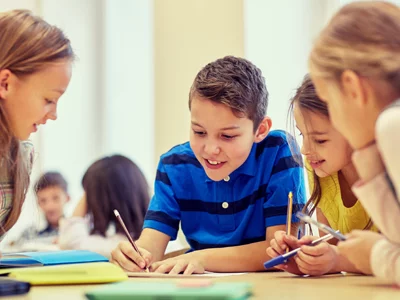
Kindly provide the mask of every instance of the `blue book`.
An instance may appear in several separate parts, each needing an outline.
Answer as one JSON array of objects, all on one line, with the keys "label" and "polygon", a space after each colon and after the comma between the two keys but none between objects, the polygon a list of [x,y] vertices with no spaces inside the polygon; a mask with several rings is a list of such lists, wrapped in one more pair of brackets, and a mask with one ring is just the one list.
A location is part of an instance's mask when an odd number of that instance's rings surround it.
[{"label": "blue book", "polygon": [[102,262],[108,262],[107,258],[97,253],[85,250],[64,250],[62,251],[24,252],[3,254],[3,255],[0,259],[0,268],[20,267],[39,266],[49,266],[53,265],[74,264],[79,263]]}]

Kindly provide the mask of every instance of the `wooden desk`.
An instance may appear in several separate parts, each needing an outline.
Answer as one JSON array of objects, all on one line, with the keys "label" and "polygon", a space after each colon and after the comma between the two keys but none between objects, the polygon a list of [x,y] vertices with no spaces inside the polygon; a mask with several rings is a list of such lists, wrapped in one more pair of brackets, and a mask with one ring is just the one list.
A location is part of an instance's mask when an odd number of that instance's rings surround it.
[{"label": "wooden desk", "polygon": [[[314,300],[343,300],[347,299],[378,300],[383,300],[400,299],[400,289],[384,283],[372,277],[352,275],[345,275],[339,274],[320,277],[314,277],[304,278],[295,276],[282,272],[264,272],[262,273],[250,273],[242,275],[226,277],[212,278],[213,281],[235,282],[240,281],[252,282],[254,286],[252,299],[268,299],[293,300],[297,299]],[[66,285],[64,286],[40,286],[32,287],[30,293],[24,296],[10,297],[6,299],[17,299],[44,300],[48,299],[65,300],[85,299],[84,292],[97,287],[101,285],[90,285],[72,286]],[[172,282],[180,279],[130,278],[129,280],[133,282],[142,282],[148,280],[158,281],[163,282],[168,281]]]}]

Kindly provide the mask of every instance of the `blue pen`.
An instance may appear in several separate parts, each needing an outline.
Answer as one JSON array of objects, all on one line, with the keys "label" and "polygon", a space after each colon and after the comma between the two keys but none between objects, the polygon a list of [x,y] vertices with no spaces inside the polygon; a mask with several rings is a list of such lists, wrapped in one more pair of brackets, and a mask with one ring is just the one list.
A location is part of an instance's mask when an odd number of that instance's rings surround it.
[{"label": "blue pen", "polygon": [[339,231],[340,230],[336,231],[330,227],[322,223],[321,223],[307,215],[301,212],[297,212],[296,215],[301,221],[314,225],[322,231],[328,234],[330,234],[332,235],[339,240],[342,241],[346,240],[346,237]]},{"label": "blue pen", "polygon": [[[287,262],[288,259],[296,255],[301,249],[300,247],[299,247],[287,253],[274,258],[264,263],[264,267],[267,269],[274,267],[274,266],[282,264]],[[326,241],[331,239],[335,237],[331,234],[327,234],[327,235],[313,241],[309,244],[307,245],[315,245],[323,241]]]}]

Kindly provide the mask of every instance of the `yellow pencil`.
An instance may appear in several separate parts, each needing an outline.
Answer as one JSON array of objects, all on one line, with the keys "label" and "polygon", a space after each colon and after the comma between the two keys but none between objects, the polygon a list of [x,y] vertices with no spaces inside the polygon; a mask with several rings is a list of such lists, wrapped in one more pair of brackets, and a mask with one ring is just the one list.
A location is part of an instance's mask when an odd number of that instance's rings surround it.
[{"label": "yellow pencil", "polygon": [[[288,195],[288,199],[287,214],[286,232],[287,235],[291,235],[291,230],[292,216],[293,198],[293,194],[291,190]],[[286,251],[287,253],[289,250],[289,248],[287,248]]]}]

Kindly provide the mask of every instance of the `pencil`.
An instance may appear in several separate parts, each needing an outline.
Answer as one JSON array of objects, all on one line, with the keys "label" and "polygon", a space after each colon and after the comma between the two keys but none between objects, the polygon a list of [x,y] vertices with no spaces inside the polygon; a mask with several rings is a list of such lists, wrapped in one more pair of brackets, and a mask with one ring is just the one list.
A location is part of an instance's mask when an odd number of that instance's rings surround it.
[{"label": "pencil", "polygon": [[[291,230],[292,216],[293,198],[293,194],[291,190],[288,195],[288,199],[287,214],[286,235],[291,235]],[[286,251],[287,253],[289,250],[289,248],[287,248]]]},{"label": "pencil", "polygon": [[[139,249],[136,245],[132,238],[123,221],[119,213],[116,209],[114,209],[114,213],[117,219],[123,228],[128,239],[137,253],[144,259]],[[149,270],[147,266],[146,267],[146,272],[150,273],[149,272]]]}]

